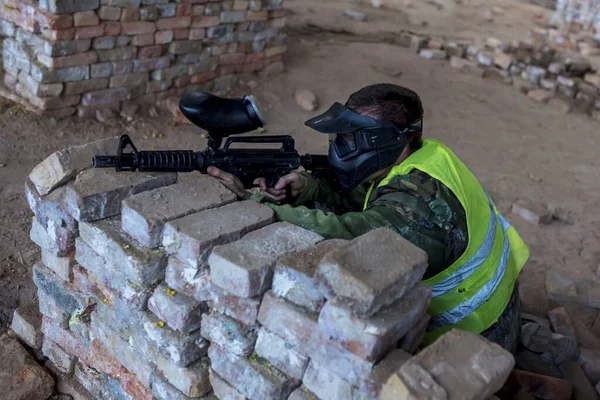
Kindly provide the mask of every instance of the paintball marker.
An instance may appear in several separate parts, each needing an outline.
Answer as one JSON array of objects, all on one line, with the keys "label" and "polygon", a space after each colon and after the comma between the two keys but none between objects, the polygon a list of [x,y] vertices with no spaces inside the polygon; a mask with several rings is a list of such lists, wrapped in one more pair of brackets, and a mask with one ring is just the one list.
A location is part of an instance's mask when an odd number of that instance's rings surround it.
[{"label": "paintball marker", "polygon": [[[230,135],[244,133],[264,126],[265,122],[252,95],[239,99],[227,99],[201,92],[187,94],[180,100],[179,108],[184,116],[195,125],[207,131],[207,149],[200,152],[189,150],[161,151],[138,151],[128,135],[122,135],[115,156],[93,156],[93,168],[114,168],[118,171],[179,172],[199,171],[204,173],[208,167],[213,166],[230,173],[239,178],[246,188],[252,187],[255,180],[261,177],[266,178],[268,187],[273,187],[281,177],[301,167],[318,174],[326,175],[331,170],[326,155],[299,155],[294,146],[294,140],[290,135],[265,136],[229,137],[221,149],[222,139]],[[231,148],[239,144],[281,144],[280,148]],[[130,152],[124,152],[128,146],[132,147]]]}]

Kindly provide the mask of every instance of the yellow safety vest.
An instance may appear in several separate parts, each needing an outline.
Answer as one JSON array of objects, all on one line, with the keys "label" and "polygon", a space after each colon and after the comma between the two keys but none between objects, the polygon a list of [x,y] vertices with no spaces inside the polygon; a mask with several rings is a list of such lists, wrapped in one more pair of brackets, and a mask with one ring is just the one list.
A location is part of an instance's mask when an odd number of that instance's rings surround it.
[{"label": "yellow safety vest", "polygon": [[[422,171],[441,182],[453,192],[465,210],[468,230],[468,244],[466,250],[452,265],[433,277],[422,282],[432,289],[432,300],[427,312],[432,316],[424,344],[429,344],[450,329],[456,328],[477,333],[481,333],[495,323],[506,307],[510,298],[518,275],[529,256],[529,250],[518,233],[499,212],[476,178],[451,150],[437,140],[424,140],[422,148],[412,154],[400,164],[393,167],[387,176],[379,183],[378,187],[388,184],[394,177],[407,174],[414,169]],[[365,203],[365,210],[371,194],[369,189]]]}]

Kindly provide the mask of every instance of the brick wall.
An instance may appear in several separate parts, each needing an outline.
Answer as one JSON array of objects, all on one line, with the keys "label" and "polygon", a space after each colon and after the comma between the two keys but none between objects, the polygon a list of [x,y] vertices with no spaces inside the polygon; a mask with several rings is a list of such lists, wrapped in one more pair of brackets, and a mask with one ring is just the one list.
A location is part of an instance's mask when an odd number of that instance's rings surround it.
[{"label": "brick wall", "polygon": [[[42,260],[33,267],[33,276],[38,292],[40,314],[35,323],[35,310],[17,309],[13,330],[25,343],[44,354],[62,377],[73,376],[96,398],[137,399],[274,399],[374,399],[388,390],[383,399],[397,399],[400,392],[422,399],[446,393],[448,398],[483,399],[501,388],[515,362],[509,353],[476,335],[453,331],[412,358],[421,343],[429,320],[426,310],[432,294],[420,281],[427,265],[427,254],[390,230],[378,229],[350,241],[328,239],[288,223],[276,222],[272,209],[252,201],[239,201],[214,179],[198,174],[117,173],[109,170],[86,169],[92,154],[105,154],[115,148],[118,137],[57,151],[33,169],[24,187],[33,214],[31,238],[42,250]],[[453,360],[452,365],[437,360]]]},{"label": "brick wall", "polygon": [[36,109],[48,115],[62,117],[77,114],[81,116],[93,115],[98,108],[118,109],[126,104],[150,104],[160,100],[198,90],[224,90],[234,85],[239,74],[254,73],[268,67],[273,70],[282,69],[281,56],[286,50],[287,36],[279,31],[285,22],[282,0],[76,0],[0,0],[0,35],[3,39],[3,53],[4,85],[25,99]]}]

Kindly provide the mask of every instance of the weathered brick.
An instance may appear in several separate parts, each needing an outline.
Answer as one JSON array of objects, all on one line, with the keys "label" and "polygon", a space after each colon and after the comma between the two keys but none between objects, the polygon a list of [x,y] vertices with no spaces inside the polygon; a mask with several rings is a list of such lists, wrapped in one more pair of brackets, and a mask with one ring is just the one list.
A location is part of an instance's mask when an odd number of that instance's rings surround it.
[{"label": "weathered brick", "polygon": [[156,288],[154,293],[149,300],[148,307],[153,313],[170,327],[183,333],[188,333],[200,328],[202,314],[205,310],[205,306],[186,296],[176,292],[162,284]]},{"label": "weathered brick", "polygon": [[[76,105],[80,102],[80,96],[76,95],[77,96],[71,96],[49,97],[43,98],[32,96],[28,98],[31,104],[37,108],[41,110],[51,110],[60,109]],[[18,91],[21,85],[17,84],[17,89]]]},{"label": "weathered brick", "polygon": [[256,343],[256,350],[257,355],[263,358],[275,367],[290,377],[301,380],[304,375],[309,360],[307,356],[301,353],[293,346],[269,331],[261,327]]},{"label": "weathered brick", "polygon": [[155,43],[158,44],[164,44],[171,43],[173,39],[173,30],[163,30],[155,33]]},{"label": "weathered brick", "polygon": [[571,383],[573,387],[573,398],[578,399],[590,399],[599,398],[592,384],[586,376],[581,367],[574,361],[567,360],[559,365],[559,368],[565,380]]},{"label": "weathered brick", "polygon": [[192,11],[192,7],[191,3],[180,3],[182,4],[177,4],[176,11],[176,16],[180,17],[185,16],[187,16],[191,15]]},{"label": "weathered brick", "polygon": [[49,358],[55,368],[60,372],[67,374],[71,374],[74,372],[74,368],[78,358],[72,356],[54,342],[46,338],[43,344],[42,351],[45,356]]},{"label": "weathered brick", "polygon": [[52,395],[54,387],[54,380],[27,352],[16,340],[8,335],[2,335],[0,338],[0,358],[10,363],[10,368],[4,368],[0,373],[0,389],[4,398],[11,399],[44,399],[48,398]]},{"label": "weathered brick", "polygon": [[77,2],[73,2],[68,0],[48,0],[46,1],[40,2],[40,6],[43,10],[48,11],[55,14],[68,14],[97,9],[99,6],[100,0],[85,0]]},{"label": "weathered brick", "polygon": [[194,84],[204,83],[213,79],[217,76],[215,72],[213,71],[208,71],[203,73],[191,76],[190,78],[190,82]]},{"label": "weathered brick", "polygon": [[405,363],[411,358],[410,354],[400,349],[394,349],[374,367],[372,372],[362,381],[358,387],[354,388],[353,395],[353,400],[380,398],[381,390],[390,377],[398,371],[404,363]]},{"label": "weathered brick", "polygon": [[50,251],[42,249],[42,256],[41,258],[44,265],[51,270],[58,276],[65,281],[69,281],[72,277],[72,268],[74,264],[74,260],[72,257],[72,255],[68,257],[59,257],[54,254]]},{"label": "weathered brick", "polygon": [[169,4],[161,4],[157,5],[159,16],[159,18],[166,18],[175,17],[176,15],[176,4],[171,3]]},{"label": "weathered brick", "polygon": [[187,180],[179,184],[136,195],[129,198],[123,203],[122,220],[123,230],[147,247],[156,247],[160,245],[164,226],[166,222],[191,214],[235,201],[235,196],[214,179],[210,178],[200,178],[202,179]]},{"label": "weathered brick", "polygon": [[156,45],[152,46],[148,46],[140,48],[137,59],[143,59],[160,57],[164,53],[164,49],[163,46],[159,45]]},{"label": "weathered brick", "polygon": [[41,349],[43,337],[41,330],[42,316],[39,310],[39,304],[37,299],[34,300],[17,308],[14,312],[11,326],[11,330],[15,333],[18,338],[30,347],[34,349]]},{"label": "weathered brick", "polygon": [[190,27],[193,28],[202,28],[213,27],[218,26],[221,22],[220,17],[218,16],[196,16],[192,19]]},{"label": "weathered brick", "polygon": [[[266,207],[251,201],[233,203],[213,210],[207,210],[168,222],[165,226],[163,236],[163,245],[168,253],[191,264],[206,268],[207,264],[208,253],[215,245],[228,243],[241,237],[249,231],[263,227],[273,221],[273,211]],[[244,215],[243,219],[238,217]]]},{"label": "weathered brick", "polygon": [[95,26],[99,24],[99,19],[94,11],[87,11],[83,12],[78,12],[73,15],[74,25],[76,27],[80,27]]},{"label": "weathered brick", "polygon": [[112,6],[124,8],[139,8],[140,4],[140,0],[108,0],[104,1],[107,5]]},{"label": "weathered brick", "polygon": [[18,78],[19,84],[21,85],[22,89],[33,96],[42,97],[54,97],[58,96],[62,93],[63,89],[63,83],[46,84],[40,83],[33,79],[30,75],[23,71],[20,71]]},{"label": "weathered brick", "polygon": [[600,285],[593,280],[582,278],[577,278],[555,270],[548,272],[546,279],[546,289],[549,298],[560,303],[566,303],[571,302],[589,307],[600,308]]},{"label": "weathered brick", "polygon": [[69,287],[57,277],[49,270],[38,263],[33,266],[33,279],[38,288],[38,294],[41,313],[55,319],[64,326],[70,317],[79,310],[83,310],[86,306],[81,299],[70,292]]},{"label": "weathered brick", "polygon": [[[91,65],[90,68],[90,75],[92,79],[97,78],[106,78],[111,76],[112,74],[112,66],[110,62],[104,62],[106,63],[102,63]],[[108,86],[108,82],[107,80],[106,87]]]},{"label": "weathered brick", "polygon": [[98,15],[101,20],[115,21],[119,21],[121,16],[121,8],[117,7],[103,6],[101,6],[98,11]]},{"label": "weathered brick", "polygon": [[54,239],[46,230],[35,216],[32,219],[32,225],[30,231],[30,238],[37,246],[53,255],[58,256],[65,256],[71,248],[63,246]]},{"label": "weathered brick", "polygon": [[189,66],[189,75],[195,75],[204,73],[209,72],[213,72],[217,69],[219,60],[218,57],[203,57],[197,62]]},{"label": "weathered brick", "polygon": [[167,68],[170,64],[170,57],[166,56],[164,57],[155,58],[140,60],[133,60],[133,71],[136,72],[147,71],[151,71],[157,69],[162,69]]},{"label": "weathered brick", "polygon": [[278,258],[292,251],[303,249],[315,244],[323,238],[319,235],[288,223],[283,222],[271,225],[246,235],[242,239],[227,245],[216,246],[211,253],[208,260],[211,272],[211,278],[214,284],[241,297],[252,297],[265,292],[271,285],[273,268]]},{"label": "weathered brick", "polygon": [[105,34],[105,27],[104,23],[99,25],[86,27],[81,27],[75,28],[75,32],[74,37],[76,39],[89,39],[99,37]]},{"label": "weathered brick", "polygon": [[325,302],[325,296],[315,280],[315,275],[320,261],[326,254],[335,249],[350,242],[347,241],[334,239],[322,242],[313,247],[291,253],[279,259],[276,265],[273,280],[273,291],[276,295],[301,306],[305,307],[314,312],[318,312]]},{"label": "weathered brick", "polygon": [[335,299],[326,303],[319,316],[319,327],[325,336],[330,340],[338,342],[344,347],[353,353],[369,361],[377,361],[395,345],[424,315],[431,298],[431,290],[422,284],[418,284],[401,298],[390,305],[385,307],[369,318],[358,318],[345,308]]},{"label": "weathered brick", "polygon": [[166,266],[166,258],[162,252],[145,248],[137,248],[128,240],[120,234],[118,218],[113,218],[91,223],[80,223],[80,238],[85,241],[98,253],[104,257],[107,262],[117,266],[123,275],[133,284],[146,288],[152,285],[164,277],[164,273]]},{"label": "weathered brick", "polygon": [[205,14],[208,15],[219,15],[223,9],[223,4],[218,2],[211,2],[210,4],[206,4],[205,9]]},{"label": "weathered brick", "polygon": [[151,385],[153,397],[157,400],[188,400],[189,398],[182,393],[176,388],[167,381],[163,374],[159,372],[155,372],[151,379]]},{"label": "weathered brick", "polygon": [[146,46],[153,45],[154,43],[154,34],[152,33],[148,33],[150,34],[138,35],[133,37],[130,43],[134,46]]},{"label": "weathered brick", "polygon": [[169,44],[169,52],[173,54],[198,53],[201,52],[203,47],[202,42],[189,40],[184,41],[175,41]]},{"label": "weathered brick", "polygon": [[112,75],[115,76],[127,74],[131,73],[133,69],[133,62],[130,60],[124,60],[122,61],[115,61],[111,62],[112,71]]},{"label": "weathered brick", "polygon": [[139,18],[139,9],[135,8],[123,8],[121,14],[121,19],[120,17],[121,22],[134,22],[138,20]]},{"label": "weathered brick", "polygon": [[262,11],[250,11],[246,12],[246,16],[245,20],[250,21],[265,21],[269,19],[268,11],[264,10]]},{"label": "weathered brick", "polygon": [[352,400],[352,386],[339,376],[320,365],[311,359],[303,379],[303,385],[320,399],[325,400]]},{"label": "weathered brick", "polygon": [[138,35],[154,33],[156,31],[156,27],[155,23],[151,22],[140,21],[138,22],[132,22],[122,23],[121,30],[121,34],[126,35]]},{"label": "weathered brick", "polygon": [[118,22],[105,22],[104,25],[104,35],[109,36],[116,36],[120,34],[121,32],[121,24]]},{"label": "weathered brick", "polygon": [[241,356],[247,356],[253,351],[257,336],[257,332],[255,328],[250,326],[245,325],[231,318],[216,312],[203,315],[201,329],[203,337],[209,341],[217,344],[227,350]]},{"label": "weathered brick", "polygon": [[70,82],[84,80],[89,78],[89,65],[81,66],[76,66],[65,68],[50,70],[42,66],[35,64],[31,65],[31,77],[35,80],[41,83],[49,83]]},{"label": "weathered brick", "polygon": [[[73,27],[73,16],[69,15],[57,15],[50,13],[45,12],[37,9],[34,15],[35,20],[40,27],[40,28],[57,29],[67,29]],[[4,35],[7,36],[13,36],[11,35]]]},{"label": "weathered brick", "polygon": [[245,324],[250,325],[255,324],[260,304],[260,297],[250,298],[239,297],[223,290],[211,284],[210,290],[211,298],[208,302],[209,307],[216,310],[221,313],[240,321]]},{"label": "weathered brick", "polygon": [[156,21],[156,30],[165,30],[181,28],[186,28],[190,27],[191,21],[191,16],[183,16],[185,17],[180,17],[160,19]]},{"label": "weathered brick", "polygon": [[212,369],[232,386],[249,398],[254,400],[270,398],[285,399],[293,390],[299,384],[298,380],[286,376],[274,368],[270,368],[264,363],[259,360],[254,361],[250,359],[243,358],[229,352],[214,343],[209,348],[209,354]]},{"label": "weathered brick", "polygon": [[167,362],[159,357],[157,360],[157,366],[169,383],[180,391],[186,396],[195,398],[200,397],[207,393],[211,390],[209,379],[209,375],[210,363],[208,358],[203,358],[188,367],[183,368]]},{"label": "weathered brick", "polygon": [[155,6],[151,6],[147,7],[144,7],[140,8],[139,12],[140,16],[140,20],[145,21],[153,21],[157,19],[158,19],[158,8]]},{"label": "weathered brick", "polygon": [[74,82],[66,83],[64,93],[66,95],[70,95],[81,94],[102,89],[108,87],[109,79],[107,78],[98,78],[79,82]]},{"label": "weathered brick", "polygon": [[129,73],[111,77],[110,80],[109,87],[122,87],[124,86],[129,87],[139,85],[145,83],[148,79],[148,72],[136,72],[134,73]]},{"label": "weathered brick", "polygon": [[236,400],[246,400],[246,397],[222,378],[211,368],[209,377],[210,383],[214,393],[219,399]]},{"label": "weathered brick", "polygon": [[179,28],[173,30],[173,36],[174,40],[187,40],[189,36],[189,33],[190,29],[188,28]]},{"label": "weathered brick", "polygon": [[1,34],[6,37],[11,37],[15,35],[15,24],[9,21],[2,19],[4,20],[0,20],[0,34]]},{"label": "weathered brick", "polygon": [[170,257],[168,263],[165,280],[168,286],[176,291],[194,299],[199,302],[207,301],[213,299],[212,288],[208,271],[201,271],[195,266],[190,265],[189,263],[180,261],[174,257]]},{"label": "weathered brick", "polygon": [[136,58],[137,50],[135,47],[124,47],[108,50],[101,50],[97,51],[98,57],[98,62],[115,61],[130,60]]},{"label": "weathered brick", "polygon": [[577,341],[577,337],[575,331],[572,320],[567,311],[564,307],[559,307],[548,312],[548,317],[553,330],[555,332],[561,335],[566,336],[576,341]]},{"label": "weathered brick", "polygon": [[504,387],[519,387],[526,391],[530,394],[539,398],[548,398],[559,399],[563,398],[567,399],[571,398],[572,392],[572,385],[568,382],[564,380],[555,378],[552,377],[518,369],[513,369]]},{"label": "weathered brick", "polygon": [[399,347],[403,350],[411,354],[414,353],[422,342],[425,336],[427,327],[431,318],[427,313],[416,325],[412,327],[402,339],[399,344]]},{"label": "weathered brick", "polygon": [[129,92],[127,88],[114,88],[112,89],[101,90],[87,93],[82,97],[81,105],[86,106],[90,106],[107,105],[120,102],[121,101],[125,101]]},{"label": "weathered brick", "polygon": [[317,398],[316,396],[305,387],[303,385],[298,388],[292,392],[288,398],[288,400],[313,400]]},{"label": "weathered brick", "polygon": [[355,239],[348,245],[328,253],[320,263],[318,275],[347,306],[358,315],[367,317],[372,315],[385,306],[400,298],[421,279],[427,266],[427,254],[396,233],[384,228],[372,231]]},{"label": "weathered brick", "polygon": [[581,348],[580,356],[577,361],[580,365],[588,378],[589,378],[590,382],[596,382],[600,381],[600,351],[585,348]]},{"label": "weathered brick", "polygon": [[92,47],[97,50],[109,50],[114,48],[115,46],[116,38],[112,36],[105,36],[103,37],[98,37],[93,40],[93,42]]},{"label": "weathered brick", "polygon": [[246,13],[242,11],[225,11],[220,13],[220,19],[222,23],[237,23],[242,22],[244,21],[246,17]]},{"label": "weathered brick", "polygon": [[364,360],[345,349],[338,343],[330,340],[324,336],[318,328],[315,314],[309,312],[285,300],[276,297],[271,292],[267,292],[263,298],[257,319],[263,326],[280,337],[317,362],[354,385],[358,385],[372,370],[374,363]]},{"label": "weathered brick", "polygon": [[74,55],[55,58],[50,57],[40,54],[38,56],[38,61],[42,63],[46,67],[54,69],[60,68],[64,68],[82,65],[87,65],[96,63],[97,59],[97,56],[95,52],[87,52],[85,53],[81,53]]},{"label": "weathered brick", "polygon": [[196,361],[207,354],[208,344],[202,339],[200,329],[186,335],[171,329],[167,326],[160,327],[159,320],[151,314],[147,313],[147,318],[143,325],[148,336],[155,345],[158,352],[178,366],[185,367]]},{"label": "weathered brick", "polygon": [[[496,344],[491,343],[481,336],[472,333],[453,329],[442,336],[438,340],[402,365],[399,371],[390,378],[382,390],[382,398],[394,398],[401,393],[406,396],[418,398],[425,397],[445,397],[452,398],[456,396],[467,399],[484,399],[490,397],[502,387],[514,365],[515,361],[511,354]],[[452,360],[447,362],[440,362],[440,360]]]}]

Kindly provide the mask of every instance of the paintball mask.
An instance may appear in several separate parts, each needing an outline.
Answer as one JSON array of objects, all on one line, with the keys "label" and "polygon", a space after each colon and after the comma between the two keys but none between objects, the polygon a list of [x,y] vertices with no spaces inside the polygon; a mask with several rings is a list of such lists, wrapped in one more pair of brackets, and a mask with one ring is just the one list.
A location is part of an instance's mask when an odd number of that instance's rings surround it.
[{"label": "paintball mask", "polygon": [[393,165],[400,155],[407,144],[407,134],[422,131],[422,117],[406,126],[399,127],[391,121],[379,120],[356,113],[336,102],[328,111],[305,122],[305,125],[323,134],[336,135],[330,142],[328,158],[337,178],[340,188],[344,191],[350,191],[374,173]]}]

